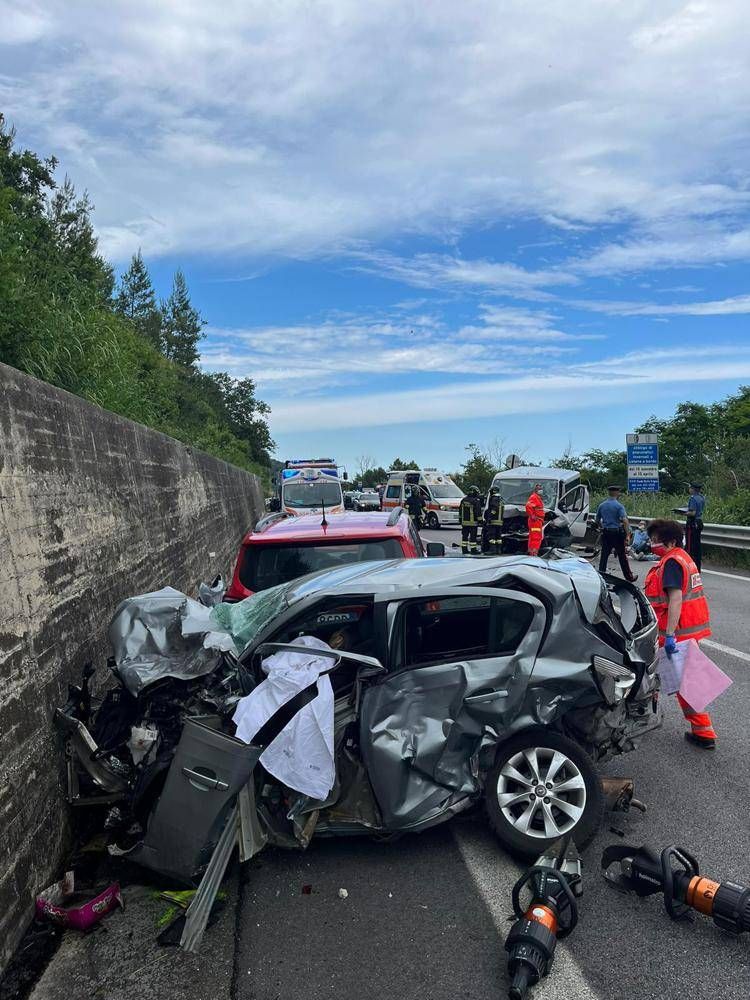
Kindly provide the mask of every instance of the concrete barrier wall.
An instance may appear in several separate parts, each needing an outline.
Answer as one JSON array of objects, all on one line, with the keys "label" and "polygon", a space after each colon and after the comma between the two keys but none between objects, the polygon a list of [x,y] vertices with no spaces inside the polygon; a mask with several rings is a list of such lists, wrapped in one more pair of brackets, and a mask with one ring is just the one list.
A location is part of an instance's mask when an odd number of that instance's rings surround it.
[{"label": "concrete barrier wall", "polygon": [[26,926],[35,892],[46,885],[56,872],[69,841],[67,811],[61,785],[61,752],[49,722],[87,659],[98,664],[101,681],[106,680],[106,630],[116,605],[123,597],[169,585],[192,594],[198,581],[232,569],[240,538],[262,511],[262,490],[255,476],[0,364],[0,718],[0,969],[4,965]]}]

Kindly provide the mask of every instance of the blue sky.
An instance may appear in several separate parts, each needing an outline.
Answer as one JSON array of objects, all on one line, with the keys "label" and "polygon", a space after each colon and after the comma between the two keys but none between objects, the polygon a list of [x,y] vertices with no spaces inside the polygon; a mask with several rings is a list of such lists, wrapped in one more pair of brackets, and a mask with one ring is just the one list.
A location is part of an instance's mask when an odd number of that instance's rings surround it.
[{"label": "blue sky", "polygon": [[121,268],[140,246],[160,293],[166,296],[174,269],[181,265],[206,323],[204,367],[253,377],[272,408],[271,425],[280,456],[329,453],[353,468],[362,454],[383,465],[397,455],[454,470],[468,442],[493,443],[541,462],[568,448],[615,447],[649,414],[669,415],[679,400],[714,401],[750,381],[748,260],[750,255],[750,66],[746,49],[746,5],[740,1],[600,0],[575,3],[478,0],[470,4],[348,0],[223,3],[220,9],[192,2],[35,3],[0,0],[0,106],[18,130],[19,141],[60,159],[60,170],[90,192],[102,250]]}]

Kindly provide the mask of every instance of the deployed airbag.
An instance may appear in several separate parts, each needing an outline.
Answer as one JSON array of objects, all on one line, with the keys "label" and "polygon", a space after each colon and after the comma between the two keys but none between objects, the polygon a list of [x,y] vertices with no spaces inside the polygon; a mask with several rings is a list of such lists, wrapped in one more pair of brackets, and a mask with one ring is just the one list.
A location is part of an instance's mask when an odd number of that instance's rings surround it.
[{"label": "deployed airbag", "polygon": [[335,782],[334,743],[334,699],[329,677],[320,675],[332,665],[329,657],[315,656],[314,649],[332,651],[329,645],[313,636],[299,636],[292,644],[302,647],[299,653],[286,650],[275,653],[263,661],[262,667],[268,677],[238,703],[233,719],[237,727],[236,736],[248,744],[280,708],[311,685],[317,685],[317,696],[301,708],[262,753],[260,761],[267,771],[288,787],[317,800],[325,799]]}]

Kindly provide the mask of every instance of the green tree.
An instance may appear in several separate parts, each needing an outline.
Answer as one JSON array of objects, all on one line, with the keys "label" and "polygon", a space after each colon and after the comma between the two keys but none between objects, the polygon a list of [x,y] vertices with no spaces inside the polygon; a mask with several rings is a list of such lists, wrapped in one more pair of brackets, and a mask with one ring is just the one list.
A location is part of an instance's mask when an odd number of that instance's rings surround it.
[{"label": "green tree", "polygon": [[393,461],[389,466],[389,470],[398,471],[417,470],[421,468],[420,464],[413,460],[406,462],[397,457]]},{"label": "green tree", "polygon": [[142,336],[164,355],[163,317],[156,303],[156,297],[151,280],[140,250],[132,256],[130,267],[121,277],[115,303],[115,310],[131,322]]},{"label": "green tree", "polygon": [[[122,415],[141,422],[268,478],[269,453],[273,447],[266,419],[269,407],[256,397],[252,379],[235,380],[225,373],[209,375],[192,367],[175,363],[162,355],[161,317],[142,255],[137,254],[120,285],[116,303],[112,298],[112,269],[99,253],[90,218],[91,206],[86,196],[78,196],[69,178],[58,188],[54,179],[55,159],[43,160],[30,151],[16,149],[14,133],[0,116],[0,360]],[[185,300],[178,293],[175,304]]]},{"label": "green tree", "polygon": [[493,460],[488,453],[484,451],[475,443],[469,443],[465,449],[468,453],[468,457],[461,467],[461,471],[455,474],[453,478],[462,490],[466,491],[471,486],[477,486],[482,493],[486,493],[489,489],[497,469]]},{"label": "green tree", "polygon": [[191,368],[197,365],[199,358],[197,344],[204,335],[201,330],[205,322],[191,303],[186,281],[182,269],[175,272],[171,294],[162,307],[162,327],[161,331],[163,352],[169,359],[186,368]]},{"label": "green tree", "polygon": [[382,467],[375,467],[367,469],[362,477],[362,484],[364,488],[373,488],[381,484],[386,483],[389,471]]},{"label": "green tree", "polygon": [[678,404],[674,417],[665,420],[652,417],[636,430],[640,433],[657,433],[659,437],[659,454],[660,464],[666,471],[662,478],[662,488],[671,492],[682,492],[692,480],[706,481],[720,453],[717,440],[719,432],[720,415],[716,408],[690,402]]}]

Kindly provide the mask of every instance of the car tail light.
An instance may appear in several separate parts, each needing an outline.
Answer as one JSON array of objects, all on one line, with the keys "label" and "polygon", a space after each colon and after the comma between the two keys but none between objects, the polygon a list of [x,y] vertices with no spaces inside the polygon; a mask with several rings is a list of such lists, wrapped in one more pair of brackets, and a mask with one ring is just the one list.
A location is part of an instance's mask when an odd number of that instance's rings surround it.
[{"label": "car tail light", "polygon": [[593,656],[593,668],[601,691],[605,699],[610,706],[614,706],[624,699],[632,688],[636,680],[636,674],[623,665],[599,656]]}]

